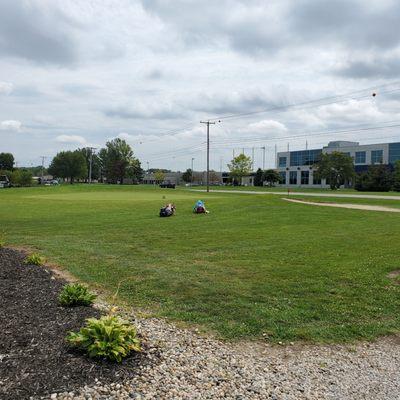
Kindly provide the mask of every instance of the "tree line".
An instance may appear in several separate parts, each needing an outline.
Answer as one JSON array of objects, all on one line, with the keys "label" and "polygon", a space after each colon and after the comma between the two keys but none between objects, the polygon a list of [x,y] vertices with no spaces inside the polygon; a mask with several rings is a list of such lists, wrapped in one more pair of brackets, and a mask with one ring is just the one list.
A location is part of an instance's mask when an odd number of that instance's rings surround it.
[{"label": "tree line", "polygon": [[106,143],[105,147],[100,150],[98,154],[93,153],[90,148],[81,148],[74,151],[63,151],[58,153],[53,159],[49,167],[48,172],[55,177],[69,180],[71,184],[78,180],[83,180],[88,181],[89,177],[90,165],[91,163],[91,179],[103,182],[106,180],[109,183],[122,183],[125,178],[131,179],[133,183],[138,183],[143,178],[143,172],[140,161],[136,158],[130,145],[124,139],[116,138]]}]

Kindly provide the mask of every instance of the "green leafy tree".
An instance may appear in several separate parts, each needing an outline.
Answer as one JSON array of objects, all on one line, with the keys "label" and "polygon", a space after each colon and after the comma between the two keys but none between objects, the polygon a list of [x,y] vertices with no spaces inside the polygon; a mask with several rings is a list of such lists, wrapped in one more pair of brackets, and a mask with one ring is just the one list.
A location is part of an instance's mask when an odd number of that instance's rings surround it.
[{"label": "green leafy tree", "polygon": [[92,151],[92,179],[97,180],[100,178],[101,167],[101,163],[100,158],[96,153],[94,153],[92,149],[88,148],[79,148],[81,149],[77,149],[77,151],[81,152],[85,159],[88,173],[88,177],[87,177],[89,180],[90,163],[91,153]]},{"label": "green leafy tree", "polygon": [[140,162],[137,158],[134,158],[130,160],[130,161],[126,171],[128,177],[132,179],[134,183],[138,183],[142,181],[144,175],[144,171],[141,167],[141,163]]},{"label": "green leafy tree", "polygon": [[143,173],[139,161],[133,155],[132,149],[126,141],[119,138],[116,138],[106,143],[106,147],[100,150],[99,154],[103,171],[108,181],[114,183],[122,182],[125,177],[127,177],[129,172],[131,178],[133,178],[132,173],[136,173],[135,178],[139,181]]},{"label": "green leafy tree", "polygon": [[48,169],[48,172],[55,177],[62,178],[68,178],[72,185],[75,179],[81,179],[86,178],[88,173],[87,168],[86,161],[81,151],[77,150],[75,151],[63,151],[58,153],[53,159]]},{"label": "green leafy tree", "polygon": [[355,174],[353,161],[351,157],[341,152],[335,151],[329,154],[322,154],[321,159],[315,166],[316,170],[315,174],[318,179],[327,179],[332,190],[336,190],[347,181],[349,181],[353,178]]},{"label": "green leafy tree", "polygon": [[260,168],[258,168],[255,174],[254,179],[254,186],[263,186],[264,177],[264,173],[262,169]]},{"label": "green leafy tree", "polygon": [[11,177],[11,183],[16,186],[29,186],[32,184],[33,180],[33,176],[31,172],[27,170],[23,169],[16,169],[12,172]]},{"label": "green leafy tree", "polygon": [[161,170],[159,170],[154,173],[154,177],[157,184],[158,183],[163,182],[165,178],[165,173]]},{"label": "green leafy tree", "polygon": [[267,182],[269,186],[274,186],[276,182],[277,183],[281,181],[281,177],[277,171],[273,169],[269,169],[265,171],[263,175],[263,180]]},{"label": "green leafy tree", "polygon": [[230,172],[230,176],[235,180],[241,184],[242,182],[242,178],[250,173],[252,168],[252,161],[250,157],[248,157],[244,154],[241,154],[231,160],[231,162],[228,166]]},{"label": "green leafy tree", "polygon": [[368,171],[361,174],[357,176],[356,180],[355,189],[361,191],[375,191],[382,192],[391,190],[393,183],[393,175],[386,165],[373,165],[368,167]]},{"label": "green leafy tree", "polygon": [[193,176],[193,172],[190,168],[186,170],[182,175],[182,180],[187,183],[193,182],[192,181]]},{"label": "green leafy tree", "polygon": [[0,153],[0,170],[12,170],[14,166],[14,156],[10,153]]}]

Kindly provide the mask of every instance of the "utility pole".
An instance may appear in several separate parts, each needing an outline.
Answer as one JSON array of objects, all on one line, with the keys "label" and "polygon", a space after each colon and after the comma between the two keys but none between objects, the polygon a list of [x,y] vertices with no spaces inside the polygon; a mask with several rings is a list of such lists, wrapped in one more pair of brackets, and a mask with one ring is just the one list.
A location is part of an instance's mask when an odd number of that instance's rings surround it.
[{"label": "utility pole", "polygon": [[40,158],[42,159],[42,163],[41,176],[41,184],[43,184],[44,172],[44,162],[46,158],[46,156],[41,156]]},{"label": "utility pole", "polygon": [[90,152],[89,167],[89,184],[91,184],[92,180],[92,160],[93,150],[96,150],[96,148],[92,147],[90,147],[88,148]]},{"label": "utility pole", "polygon": [[277,161],[277,146],[275,143],[275,166],[276,168],[278,164]]},{"label": "utility pole", "polygon": [[215,122],[210,122],[209,120],[207,121],[201,121],[199,122],[207,125],[207,192],[209,192],[209,151],[210,147],[209,134],[209,128],[210,124],[215,124]]},{"label": "utility pole", "polygon": [[147,171],[149,174],[149,163],[147,160],[146,164],[147,162]]},{"label": "utility pole", "polygon": [[252,147],[252,170],[254,173],[254,147]]},{"label": "utility pole", "polygon": [[191,172],[192,170],[191,177],[191,183],[193,186],[194,173],[194,169],[193,171],[194,166],[194,162],[195,158],[192,157],[191,160]]},{"label": "utility pole", "polygon": [[263,161],[262,166],[263,164],[263,170],[265,170],[265,165],[266,151],[266,147],[264,146],[260,148],[263,150]]}]

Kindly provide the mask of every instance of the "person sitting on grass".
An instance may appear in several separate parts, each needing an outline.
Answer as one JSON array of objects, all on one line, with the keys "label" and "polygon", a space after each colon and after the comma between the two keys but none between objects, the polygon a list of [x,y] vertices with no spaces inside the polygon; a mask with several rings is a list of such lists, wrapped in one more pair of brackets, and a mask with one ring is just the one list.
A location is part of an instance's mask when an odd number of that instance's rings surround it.
[{"label": "person sitting on grass", "polygon": [[193,212],[198,214],[205,213],[209,213],[209,212],[206,208],[204,202],[200,200],[198,200],[195,205],[193,209]]},{"label": "person sitting on grass", "polygon": [[168,217],[174,215],[176,211],[176,208],[174,204],[172,203],[168,203],[168,204],[161,208],[160,211],[159,216],[162,217]]}]

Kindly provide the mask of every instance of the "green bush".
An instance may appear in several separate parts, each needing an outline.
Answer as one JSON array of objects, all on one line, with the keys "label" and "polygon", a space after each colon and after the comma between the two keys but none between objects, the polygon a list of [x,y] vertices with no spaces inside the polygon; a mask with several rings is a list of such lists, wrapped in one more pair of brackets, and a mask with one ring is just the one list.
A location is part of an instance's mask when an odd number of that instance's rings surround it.
[{"label": "green bush", "polygon": [[86,306],[91,305],[96,297],[96,295],[89,292],[88,288],[84,285],[77,283],[72,284],[68,284],[64,286],[59,296],[59,302],[64,306],[77,306],[81,305]]},{"label": "green bush", "polygon": [[88,319],[85,327],[81,328],[79,332],[70,332],[67,336],[66,340],[72,345],[85,351],[91,357],[95,357],[106,358],[112,361],[120,362],[133,351],[139,352],[141,350],[140,345],[140,341],[137,336],[137,332],[135,327],[131,325],[126,321],[117,316],[111,315],[107,315],[99,319],[93,318]]},{"label": "green bush", "polygon": [[24,261],[25,264],[34,265],[42,266],[45,262],[45,259],[38,254],[36,253],[32,253],[32,254],[26,257]]},{"label": "green bush", "polygon": [[12,172],[11,177],[11,181],[14,186],[28,186],[32,185],[33,180],[32,179],[32,173],[29,171],[21,169],[17,169]]}]

